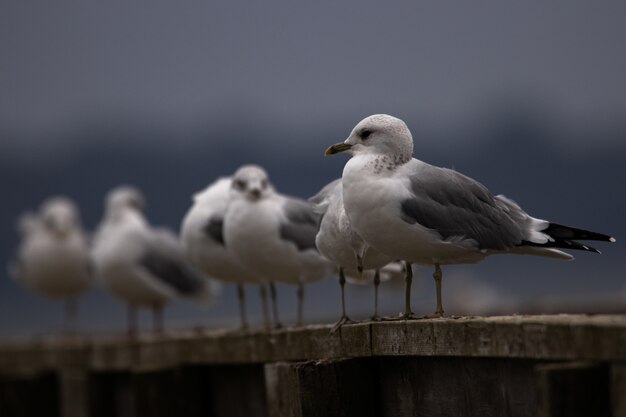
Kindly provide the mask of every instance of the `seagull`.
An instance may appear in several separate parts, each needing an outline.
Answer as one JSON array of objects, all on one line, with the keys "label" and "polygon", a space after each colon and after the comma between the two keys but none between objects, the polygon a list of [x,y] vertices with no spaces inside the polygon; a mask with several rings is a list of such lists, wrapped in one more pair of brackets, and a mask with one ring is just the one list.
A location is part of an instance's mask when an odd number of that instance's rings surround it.
[{"label": "seagull", "polygon": [[[478,263],[488,255],[501,253],[526,254],[569,260],[574,257],[559,249],[572,249],[600,253],[596,248],[576,242],[580,240],[590,240],[615,242],[614,238],[607,235],[566,226],[532,217],[520,208],[518,204],[502,195],[494,196],[480,183],[454,170],[433,166],[412,157],[413,141],[410,131],[402,120],[388,115],[380,114],[367,117],[356,125],[346,140],[326,148],[325,156],[347,151],[352,157],[345,165],[342,176],[344,205],[352,227],[369,245],[394,258],[435,267],[434,277],[436,285],[436,309],[433,315],[440,318],[443,314],[441,295],[442,264]],[[410,298],[411,266],[407,263],[404,318],[412,317]]]},{"label": "seagull", "polygon": [[303,311],[304,283],[318,280],[332,273],[332,265],[318,251],[315,244],[317,217],[313,212],[311,206],[305,201],[277,193],[272,186],[264,169],[255,165],[245,165],[237,170],[233,176],[229,204],[224,221],[224,240],[226,245],[244,266],[258,274],[269,283],[276,326],[281,326],[277,316],[276,295],[274,281],[298,285],[298,325],[303,323]]},{"label": "seagull", "polygon": [[214,298],[218,290],[215,283],[196,272],[185,260],[181,245],[175,235],[170,230],[153,228],[148,224],[143,214],[144,200],[142,195],[136,188],[129,186],[120,186],[107,193],[105,216],[96,233],[92,254],[98,276],[104,286],[110,293],[128,304],[128,336],[134,337],[137,331],[136,316],[137,308],[144,307],[153,309],[154,327],[155,333],[161,333],[163,329],[162,309],[168,301],[181,297],[200,302],[208,302]]},{"label": "seagull", "polygon": [[335,325],[334,330],[338,329],[343,324],[351,321],[346,313],[345,304],[344,288],[347,274],[348,280],[354,283],[374,281],[375,299],[373,320],[378,320],[378,287],[382,277],[383,282],[402,272],[400,267],[393,258],[378,251],[372,247],[368,247],[361,237],[353,230],[343,204],[342,179],[338,178],[321,189],[319,193],[309,199],[313,205],[313,209],[320,217],[315,243],[319,251],[323,255],[337,266],[341,291],[342,315]]},{"label": "seagull", "polygon": [[224,240],[223,224],[228,204],[231,182],[231,177],[221,177],[193,197],[193,205],[184,217],[181,227],[181,241],[187,258],[193,266],[209,276],[236,284],[240,311],[241,328],[245,330],[248,326],[246,315],[244,284],[259,284],[260,286],[265,326],[270,328],[267,300],[266,286],[256,274],[242,266],[225,245]]},{"label": "seagull", "polygon": [[78,208],[69,198],[61,196],[48,198],[42,205],[39,214],[27,213],[21,216],[18,222],[18,229],[22,238],[15,261],[9,267],[9,273],[14,279],[28,288],[46,297],[65,300],[65,331],[70,332],[74,325],[74,320],[77,310],[77,299],[80,294],[92,285],[92,280],[87,239],[80,225]]}]

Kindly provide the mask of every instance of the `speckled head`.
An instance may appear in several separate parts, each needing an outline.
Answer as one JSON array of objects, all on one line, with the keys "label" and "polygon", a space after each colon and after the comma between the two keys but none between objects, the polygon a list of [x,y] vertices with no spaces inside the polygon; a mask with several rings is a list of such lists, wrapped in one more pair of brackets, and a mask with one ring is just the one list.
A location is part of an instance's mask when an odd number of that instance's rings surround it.
[{"label": "speckled head", "polygon": [[114,188],[108,192],[105,198],[106,212],[111,214],[122,209],[131,209],[142,213],[145,208],[145,201],[141,192],[135,187],[128,185],[123,185]]},{"label": "speckled head", "polygon": [[406,125],[402,120],[392,116],[383,114],[376,114],[365,118],[356,125],[347,139],[343,142],[333,145],[326,150],[326,155],[342,152],[347,152],[353,155],[366,154],[375,154],[389,157],[394,161],[401,163],[406,162],[412,158],[413,150],[413,139],[410,131]]},{"label": "speckled head", "polygon": [[72,200],[63,196],[57,196],[46,199],[42,204],[40,210],[40,218],[42,226],[61,237],[65,236],[75,227],[79,225],[79,215],[78,208]]},{"label": "speckled head", "polygon": [[231,195],[236,197],[241,196],[252,202],[257,201],[272,194],[273,193],[273,189],[269,181],[268,174],[262,167],[255,165],[246,165],[239,168],[233,175],[231,186]]}]

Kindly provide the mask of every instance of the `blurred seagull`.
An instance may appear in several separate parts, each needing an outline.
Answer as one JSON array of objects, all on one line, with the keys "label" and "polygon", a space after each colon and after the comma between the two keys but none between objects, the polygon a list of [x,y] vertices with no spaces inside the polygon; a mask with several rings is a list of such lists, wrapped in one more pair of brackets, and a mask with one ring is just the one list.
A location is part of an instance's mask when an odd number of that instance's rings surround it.
[{"label": "blurred seagull", "polygon": [[181,239],[187,259],[198,269],[209,276],[236,284],[239,303],[241,326],[243,330],[248,327],[246,314],[244,284],[260,284],[264,318],[266,327],[270,327],[266,288],[262,280],[251,271],[243,267],[225,245],[223,229],[224,217],[227,209],[231,185],[231,177],[224,177],[217,180],[193,197],[193,205],[189,210],[183,220],[181,228]]},{"label": "blurred seagull", "polygon": [[394,262],[394,259],[366,245],[362,238],[352,229],[343,204],[342,182],[340,178],[326,185],[319,193],[309,199],[313,206],[313,210],[320,216],[315,242],[320,253],[326,257],[338,267],[342,309],[342,316],[335,325],[335,330],[345,323],[350,322],[345,309],[344,286],[348,275],[348,282],[369,282],[373,280],[375,293],[373,319],[378,321],[378,286],[381,281],[385,281],[402,273],[402,267]]},{"label": "blurred seagull", "polygon": [[[565,226],[531,217],[513,201],[501,195],[493,196],[482,184],[453,170],[433,166],[413,158],[413,138],[404,121],[388,115],[372,115],[359,122],[345,141],[331,146],[326,150],[325,155],[348,151],[352,156],[343,169],[343,194],[345,209],[353,228],[369,245],[390,256],[407,261],[435,266],[434,278],[436,283],[437,301],[434,316],[443,316],[441,297],[441,265],[461,263],[477,263],[490,254],[503,253],[528,254],[563,259],[574,259],[560,249],[573,249],[600,253],[595,249],[576,240],[616,241],[611,236]],[[411,317],[410,296],[406,286],[404,317]],[[407,285],[411,280],[411,268],[407,263]]]},{"label": "blurred seagull", "polygon": [[92,284],[92,277],[90,268],[88,243],[80,225],[78,208],[69,198],[59,196],[50,198],[42,204],[39,215],[28,213],[22,215],[18,221],[18,226],[22,239],[15,262],[9,266],[10,276],[28,288],[44,296],[65,300],[65,332],[73,329],[77,306],[77,297]]},{"label": "blurred seagull", "polygon": [[303,323],[303,284],[320,279],[332,273],[332,265],[316,250],[315,239],[317,218],[308,202],[277,193],[269,182],[267,173],[260,167],[253,165],[246,165],[237,170],[232,181],[230,202],[224,221],[224,238],[226,245],[243,265],[263,277],[270,285],[276,326],[280,325],[277,315],[276,296],[273,282],[276,281],[298,285],[298,325]]},{"label": "blurred seagull", "polygon": [[216,294],[217,288],[214,282],[200,275],[187,264],[179,241],[169,230],[151,228],[142,214],[144,203],[143,197],[137,189],[127,186],[121,186],[110,191],[107,196],[105,217],[97,232],[92,253],[98,276],[105,288],[115,296],[128,303],[128,336],[135,336],[137,329],[136,308],[141,307],[152,308],[154,315],[154,332],[161,332],[163,328],[162,308],[169,301],[179,296],[200,302],[209,302]]}]

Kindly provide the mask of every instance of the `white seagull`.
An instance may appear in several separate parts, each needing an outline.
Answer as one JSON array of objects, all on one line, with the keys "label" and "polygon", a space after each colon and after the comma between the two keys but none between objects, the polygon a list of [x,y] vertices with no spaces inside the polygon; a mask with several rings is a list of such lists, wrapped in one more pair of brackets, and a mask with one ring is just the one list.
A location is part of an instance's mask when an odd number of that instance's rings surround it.
[{"label": "white seagull", "polygon": [[241,329],[247,329],[244,284],[260,284],[264,318],[266,327],[270,326],[268,313],[266,287],[260,278],[251,271],[243,267],[232,253],[225,247],[223,228],[224,219],[228,205],[231,183],[231,177],[224,177],[218,179],[203,190],[193,195],[193,204],[185,216],[181,226],[181,241],[188,260],[198,269],[207,275],[218,279],[236,284],[240,310]]},{"label": "white seagull", "polygon": [[243,265],[261,276],[270,284],[276,326],[280,325],[277,314],[275,289],[272,282],[276,281],[298,285],[298,324],[302,324],[303,316],[303,284],[320,279],[332,273],[332,265],[317,251],[315,240],[317,217],[313,212],[311,206],[305,201],[277,193],[269,182],[267,173],[260,167],[253,165],[246,165],[237,170],[232,179],[230,203],[224,221],[224,238],[226,245]]},{"label": "white seagull", "polygon": [[22,239],[16,258],[9,268],[10,276],[28,288],[46,297],[65,300],[65,328],[67,332],[73,328],[78,296],[93,284],[90,264],[88,243],[80,224],[78,208],[69,198],[59,196],[48,199],[42,205],[38,216],[29,212],[21,216],[18,222],[18,226]]},{"label": "white seagull", "polygon": [[181,297],[200,302],[210,302],[217,292],[216,284],[193,270],[184,257],[181,245],[175,235],[168,230],[151,228],[143,216],[144,199],[137,189],[127,186],[120,186],[107,193],[105,217],[97,231],[92,252],[97,274],[103,285],[110,293],[128,304],[128,335],[135,336],[137,329],[136,309],[140,307],[152,308],[154,315],[154,331],[159,332],[163,331],[162,308],[170,300]]},{"label": "white seagull", "polygon": [[344,286],[346,281],[354,283],[374,281],[374,311],[373,320],[378,320],[378,286],[381,281],[385,281],[399,275],[402,271],[402,267],[391,257],[382,253],[371,247],[367,247],[364,241],[352,228],[343,204],[342,180],[339,178],[326,185],[319,193],[309,199],[313,205],[313,209],[320,217],[315,241],[319,252],[336,265],[338,269],[341,292],[342,316],[336,324],[335,329],[345,323],[350,321],[346,313],[345,307]]},{"label": "white seagull", "polygon": [[[345,141],[331,146],[326,150],[325,155],[348,151],[352,156],[343,169],[343,195],[345,208],[353,228],[369,245],[392,257],[415,263],[434,265],[437,296],[437,305],[434,316],[443,316],[441,297],[441,264],[477,263],[489,255],[499,253],[530,254],[562,259],[574,259],[571,255],[558,249],[573,249],[598,252],[595,248],[581,244],[576,240],[616,241],[611,236],[565,226],[532,217],[525,212],[513,201],[501,195],[494,196],[480,183],[453,170],[433,166],[413,158],[413,138],[408,128],[402,120],[388,115],[372,115],[359,122]],[[407,292],[403,318],[412,316],[409,294]]]}]

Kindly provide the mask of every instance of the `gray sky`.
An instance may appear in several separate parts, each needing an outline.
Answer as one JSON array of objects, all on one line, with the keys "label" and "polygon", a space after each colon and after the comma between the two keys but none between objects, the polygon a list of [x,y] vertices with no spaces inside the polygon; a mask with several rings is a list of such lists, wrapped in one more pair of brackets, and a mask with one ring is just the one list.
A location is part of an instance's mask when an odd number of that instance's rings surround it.
[{"label": "gray sky", "polygon": [[[478,265],[451,266],[444,272],[451,302],[471,297],[470,311],[483,312],[497,304],[503,312],[515,312],[521,304],[566,302],[573,298],[601,305],[626,299],[624,249],[626,198],[624,183],[626,168],[626,1],[355,1],[119,1],[14,1],[0,2],[0,187],[4,196],[0,209],[0,263],[7,263],[18,242],[13,223],[21,211],[35,209],[48,195],[62,193],[77,200],[86,226],[93,229],[101,215],[103,194],[119,183],[133,183],[146,192],[150,221],[177,229],[195,191],[246,162],[265,165],[279,191],[307,197],[340,174],[346,158],[322,158],[323,148],[345,138],[354,125],[367,114],[386,112],[405,119],[414,134],[416,157],[438,165],[453,167],[519,202],[532,215],[617,236],[617,244],[599,246],[604,255],[578,254],[574,263],[527,257],[495,256]],[[60,326],[60,306],[25,290],[0,274],[0,337],[53,332]],[[83,329],[97,330],[123,329],[123,305],[96,289],[84,300]],[[175,323],[234,323],[237,315],[234,288],[226,286],[224,299],[215,307],[203,310],[177,305],[167,315]],[[307,316],[330,320],[339,313],[337,282],[329,280],[310,286]],[[420,270],[415,288],[415,311],[429,312],[433,306],[432,270]],[[371,288],[350,289],[349,306],[367,317],[371,307]],[[388,315],[396,312],[402,295],[398,286],[383,290],[381,307]],[[294,314],[293,288],[281,288],[286,317]],[[259,313],[257,300],[250,310]]]},{"label": "gray sky", "polygon": [[510,95],[536,101],[569,126],[601,124],[626,118],[626,54],[625,3],[621,1],[396,1],[384,3],[369,1],[316,2],[290,1],[251,2],[231,1],[196,1],[178,2],[157,0],[148,2],[134,1],[28,1],[2,2],[0,16],[0,129],[45,143],[55,143],[46,135],[86,119],[108,118],[149,125],[157,122],[183,132],[200,124],[219,123],[224,117],[263,120],[286,127],[311,129],[315,124],[359,119],[370,113],[387,112],[428,125],[445,126],[478,118],[485,109],[498,105],[498,98]]}]

